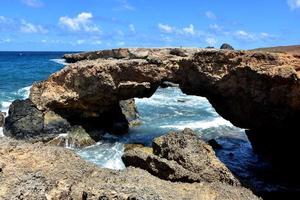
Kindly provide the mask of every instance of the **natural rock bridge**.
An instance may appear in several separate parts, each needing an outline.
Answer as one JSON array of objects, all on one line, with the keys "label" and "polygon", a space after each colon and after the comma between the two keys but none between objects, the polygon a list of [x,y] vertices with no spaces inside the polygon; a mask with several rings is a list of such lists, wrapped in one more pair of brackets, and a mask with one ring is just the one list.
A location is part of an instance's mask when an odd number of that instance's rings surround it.
[{"label": "natural rock bridge", "polygon": [[[178,83],[182,91],[187,94],[206,97],[221,116],[230,121],[236,126],[250,130],[250,139],[256,142],[254,146],[267,152],[271,151],[272,155],[276,154],[278,142],[282,143],[282,136],[284,132],[285,142],[290,137],[296,137],[293,129],[298,127],[297,123],[300,118],[300,78],[298,70],[300,69],[300,60],[299,56],[284,54],[275,54],[259,52],[206,49],[169,49],[117,49],[71,55],[65,55],[66,60],[73,63],[42,82],[34,84],[31,90],[30,99],[42,115],[49,111],[54,111],[67,119],[87,119],[88,122],[113,120],[120,112],[119,100],[125,100],[137,97],[150,97],[164,81]],[[5,132],[13,136],[13,121],[8,119]],[[268,148],[264,145],[267,138],[268,142]]]}]

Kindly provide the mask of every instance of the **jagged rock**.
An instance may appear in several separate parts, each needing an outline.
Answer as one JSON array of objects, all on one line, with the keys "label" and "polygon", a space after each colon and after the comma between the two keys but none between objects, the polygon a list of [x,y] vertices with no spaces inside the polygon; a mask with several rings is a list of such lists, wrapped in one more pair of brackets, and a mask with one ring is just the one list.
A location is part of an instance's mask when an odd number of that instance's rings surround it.
[{"label": "jagged rock", "polygon": [[3,127],[5,123],[5,119],[6,113],[0,111],[0,127]]},{"label": "jagged rock", "polygon": [[142,144],[124,144],[124,152],[126,152],[130,150],[132,150],[136,148],[142,148],[146,147]]},{"label": "jagged rock", "polygon": [[[94,117],[84,118],[80,117],[76,118],[73,113],[67,113],[63,112],[59,114],[56,112],[49,110],[41,111],[37,109],[30,99],[25,100],[18,100],[12,103],[6,125],[5,124],[4,134],[13,138],[29,140],[33,142],[39,141],[43,141],[47,142],[53,139],[52,143],[56,143],[59,145],[64,145],[66,140],[69,140],[74,143],[75,147],[82,147],[100,140],[105,131],[110,131],[111,133],[118,134],[127,133],[129,126],[137,126],[140,124],[138,112],[135,103],[134,99],[125,100],[120,102],[119,106],[99,117]],[[88,131],[88,133],[93,139],[87,139],[84,134],[76,135],[76,141],[74,137],[67,139],[58,135],[71,133],[75,130],[79,130],[77,125],[83,125]],[[80,140],[79,136],[84,136]],[[85,140],[89,140],[89,142],[84,142]]]},{"label": "jagged rock", "polygon": [[126,166],[138,167],[143,169],[160,178],[167,180],[185,182],[216,182],[220,181],[232,185],[240,185],[239,181],[234,176],[224,164],[219,161],[211,147],[197,137],[193,131],[189,129],[186,129],[179,133],[172,132],[166,135],[154,139],[152,148],[142,147],[137,147],[126,151],[122,158]]},{"label": "jagged rock", "polygon": [[176,49],[171,49],[170,54],[173,55],[179,56],[182,57],[187,57],[188,56],[185,49],[179,48],[174,48]]},{"label": "jagged rock", "polygon": [[134,99],[130,99],[128,100],[120,101],[120,104],[122,112],[125,116],[128,122],[130,127],[132,127],[137,126],[141,124],[141,120],[140,122],[139,117],[138,111],[136,106],[135,101]]},{"label": "jagged rock", "polygon": [[225,43],[221,45],[220,49],[234,50],[234,48],[230,45],[226,43]]},{"label": "jagged rock", "polygon": [[[297,123],[300,119],[300,79],[299,75],[300,65],[300,58],[289,54],[279,54],[249,51],[227,51],[215,49],[183,49],[187,56],[185,57],[174,55],[170,53],[172,49],[148,49],[148,56],[144,59],[133,59],[129,50],[107,50],[87,53],[93,56],[91,60],[84,60],[67,66],[60,71],[52,75],[45,81],[33,85],[29,97],[39,110],[53,110],[57,113],[73,113],[73,119],[78,119],[103,116],[109,112],[108,116],[114,116],[114,111],[119,111],[119,101],[137,97],[151,97],[162,82],[167,81],[178,83],[182,91],[187,94],[206,97],[220,115],[236,126],[247,129],[253,130],[257,133],[264,134],[270,132],[278,138],[284,130],[286,137],[282,139],[284,144],[288,144],[288,138],[296,136],[292,130],[298,129]],[[101,118],[104,124],[115,125],[117,131],[127,128],[124,118],[118,115],[122,122],[116,122],[114,117]],[[86,53],[73,56],[88,59]],[[277,145],[265,145],[265,148],[273,147]],[[268,142],[272,144],[272,136]],[[289,149],[286,153],[294,152]],[[300,153],[296,148],[295,154]],[[143,49],[135,49],[136,52]],[[89,122],[94,120],[85,120]]]},{"label": "jagged rock", "polygon": [[[13,102],[10,106],[9,111],[9,115],[6,119],[6,122],[4,126],[4,135],[12,137],[18,139],[24,139],[41,137],[43,130],[43,113],[37,109],[35,105],[31,102],[32,101],[28,99],[26,100],[17,100]],[[53,137],[53,135],[50,135],[46,137],[48,138],[49,137]]]},{"label": "jagged rock", "polygon": [[222,145],[221,145],[214,139],[212,139],[208,141],[208,144],[214,149],[222,149]]},{"label": "jagged rock", "polygon": [[194,183],[168,182],[151,175],[144,170],[133,168],[128,168],[122,171],[117,171],[99,168],[96,166],[86,162],[69,150],[62,148],[44,145],[40,143],[33,144],[29,144],[5,138],[0,138],[0,163],[6,163],[0,166],[2,170],[0,174],[0,199],[6,200],[15,199],[120,199],[124,200],[133,199],[159,199],[163,200],[180,199],[190,199],[197,200],[201,199],[222,200],[240,199],[241,200],[252,200],[259,199],[250,190],[237,186],[232,186],[222,183]]},{"label": "jagged rock", "polygon": [[72,126],[70,130],[65,134],[60,135],[48,142],[48,144],[65,147],[78,148],[80,148],[90,146],[95,144],[96,143],[91,137],[85,130],[85,129],[80,126]]},{"label": "jagged rock", "polygon": [[161,83],[160,87],[164,88],[171,87],[179,87],[179,84],[174,83],[166,81],[165,81]]}]

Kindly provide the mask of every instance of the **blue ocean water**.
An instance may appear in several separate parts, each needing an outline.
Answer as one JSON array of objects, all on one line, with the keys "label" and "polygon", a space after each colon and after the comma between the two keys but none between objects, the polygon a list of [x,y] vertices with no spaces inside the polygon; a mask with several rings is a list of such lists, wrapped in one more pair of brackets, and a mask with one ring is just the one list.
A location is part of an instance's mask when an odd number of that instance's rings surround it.
[{"label": "blue ocean water", "polygon": [[[254,182],[257,187],[262,188],[275,188],[273,184],[266,183],[261,177],[256,177],[256,172],[265,169],[266,163],[254,154],[245,134],[244,130],[234,126],[228,121],[219,116],[206,98],[194,96],[188,96],[182,93],[179,88],[159,88],[151,98],[136,99],[136,103],[140,114],[142,125],[138,127],[132,128],[128,134],[118,137],[108,134],[104,135],[103,139],[95,145],[82,149],[73,149],[83,158],[100,166],[113,169],[125,169],[121,159],[125,143],[142,143],[146,145],[150,145],[153,138],[172,130],[181,130],[187,127],[196,130],[199,136],[206,140],[211,139],[216,139],[224,148],[216,152],[217,156],[237,175],[246,179],[249,178],[250,182]],[[67,52],[0,52],[0,110],[7,112],[12,101],[16,99],[23,99],[28,97],[30,87],[34,82],[46,79],[51,74],[63,68],[64,64],[61,56]],[[0,127],[0,136],[2,131]]]},{"label": "blue ocean water", "polygon": [[[0,52],[0,111],[7,112],[10,104],[13,100],[18,99],[23,99],[28,97],[30,87],[34,82],[46,79],[49,75],[63,67],[61,56],[67,52]],[[0,136],[2,131],[0,127]]]}]

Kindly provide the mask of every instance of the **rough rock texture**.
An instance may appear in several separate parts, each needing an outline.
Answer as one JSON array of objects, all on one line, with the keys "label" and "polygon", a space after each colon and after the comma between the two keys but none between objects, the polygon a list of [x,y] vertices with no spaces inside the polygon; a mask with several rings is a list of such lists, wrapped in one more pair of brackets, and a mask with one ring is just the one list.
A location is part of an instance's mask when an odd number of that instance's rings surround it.
[{"label": "rough rock texture", "polygon": [[186,129],[180,133],[172,132],[164,136],[154,139],[152,148],[142,147],[137,147],[126,151],[122,158],[126,166],[138,167],[146,170],[152,174],[166,180],[186,182],[223,182],[232,185],[240,185],[239,181],[238,181],[224,164],[219,161],[211,147],[203,141],[197,138],[196,134],[191,129]]},{"label": "rough rock texture", "polygon": [[96,143],[86,131],[80,126],[72,126],[69,131],[65,134],[62,134],[58,136],[52,140],[48,142],[48,144],[65,147],[78,148],[80,148],[90,146],[95,144]]},{"label": "rough rock texture", "polygon": [[[79,115],[75,115],[62,112],[59,114],[51,110],[47,110],[41,111],[34,105],[30,99],[25,100],[15,100],[10,107],[9,114],[6,120],[4,131],[4,135],[18,139],[23,139],[33,141],[48,141],[57,138],[51,143],[61,145],[70,140],[76,147],[82,147],[100,140],[103,133],[108,130],[112,133],[118,134],[127,132],[130,125],[131,126],[136,126],[140,124],[138,113],[135,104],[134,99],[125,100],[120,102],[115,108],[100,117],[94,117],[84,118]],[[76,134],[76,140],[74,137],[73,130],[78,130],[77,125],[85,126],[83,127],[85,133],[88,129],[88,134],[93,138],[87,138],[85,134]],[[67,137],[61,137],[60,134],[71,134]]]},{"label": "rough rock texture", "polygon": [[234,48],[230,45],[226,43],[225,43],[221,45],[220,49],[234,50]]},{"label": "rough rock texture", "polygon": [[[72,119],[86,119],[90,123],[93,118],[100,118],[95,125],[100,121],[113,127],[109,130],[118,132],[127,128],[126,122],[120,113],[119,101],[137,97],[150,97],[164,81],[178,83],[182,91],[187,94],[207,97],[218,113],[238,127],[249,129],[256,133],[262,134],[272,142],[273,137],[280,142],[281,133],[285,132],[285,139],[284,144],[288,144],[290,137],[299,137],[291,130],[297,129],[300,118],[300,79],[299,75],[300,65],[300,60],[299,56],[248,51],[234,51],[211,49],[116,49],[67,56],[74,61],[82,60],[66,67],[60,71],[50,76],[47,80],[35,84],[31,89],[30,98],[40,111],[54,110],[58,113],[72,115]],[[289,147],[286,152],[300,152],[295,148],[290,149],[291,145],[284,145]],[[259,139],[251,140],[262,144],[265,142]],[[277,145],[265,145],[265,148],[273,147]],[[116,112],[119,120],[109,116],[115,116]]]},{"label": "rough rock texture", "polygon": [[232,186],[222,183],[192,183],[194,184],[176,182],[176,183],[165,181],[151,175],[147,172],[140,169],[133,168],[129,168],[123,171],[116,171],[99,168],[82,160],[72,152],[63,148],[47,146],[41,143],[29,144],[5,138],[0,138],[0,199],[6,200],[21,199],[51,199],[55,200],[64,199],[86,199],[91,200],[118,199],[122,200],[137,199],[190,199],[201,200],[205,199],[214,200],[230,200],[234,199],[245,200],[252,200],[259,199],[248,190],[237,186]]},{"label": "rough rock texture", "polygon": [[5,113],[0,111],[0,127],[3,127],[5,123]]}]

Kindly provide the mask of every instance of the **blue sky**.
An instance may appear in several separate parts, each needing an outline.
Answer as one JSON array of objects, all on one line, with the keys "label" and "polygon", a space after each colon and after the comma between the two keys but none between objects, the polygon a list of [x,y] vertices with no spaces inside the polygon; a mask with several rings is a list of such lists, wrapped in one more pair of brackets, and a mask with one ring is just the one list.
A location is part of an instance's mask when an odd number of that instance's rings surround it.
[{"label": "blue sky", "polygon": [[73,51],[103,49],[122,47],[150,47],[173,46],[203,47],[212,46],[219,47],[222,43],[227,42],[239,49],[247,49],[268,46],[300,44],[300,0],[177,0],[45,0],[0,0],[0,50],[4,51],[13,50]]}]

